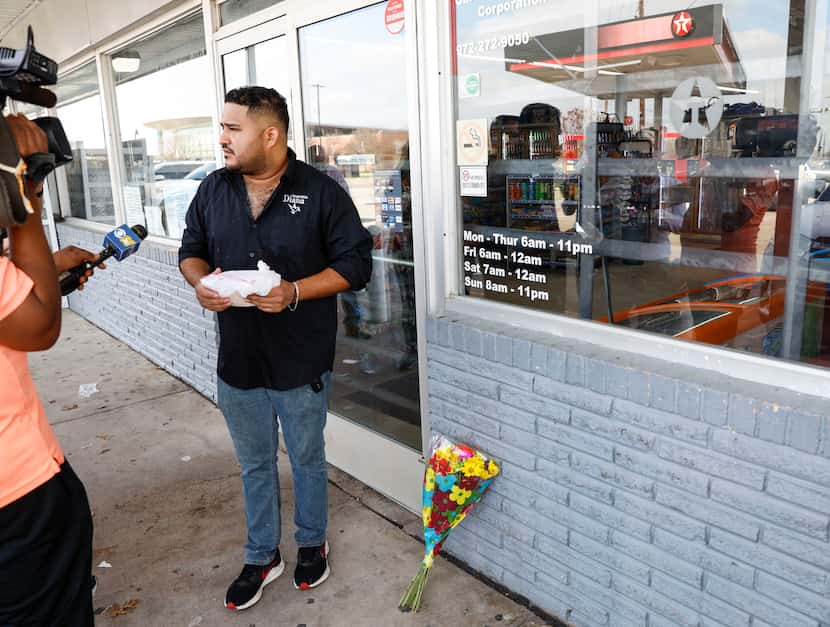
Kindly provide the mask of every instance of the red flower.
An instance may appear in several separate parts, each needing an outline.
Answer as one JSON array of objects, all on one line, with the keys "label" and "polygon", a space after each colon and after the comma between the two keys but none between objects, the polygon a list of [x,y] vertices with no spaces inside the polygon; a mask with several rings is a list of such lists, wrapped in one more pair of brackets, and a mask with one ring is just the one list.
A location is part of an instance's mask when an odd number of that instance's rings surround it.
[{"label": "red flower", "polygon": [[450,463],[444,459],[432,458],[430,461],[430,466],[432,467],[436,474],[443,475],[451,474],[452,470]]},{"label": "red flower", "polygon": [[457,508],[457,504],[449,499],[449,495],[446,493],[440,493],[436,490],[433,500],[433,511],[437,511],[441,513],[445,513],[449,511],[453,511]]},{"label": "red flower", "polygon": [[433,511],[431,518],[430,523],[431,528],[438,534],[442,534],[447,531],[450,527],[450,521],[444,516],[443,516],[438,512]]},{"label": "red flower", "polygon": [[479,479],[476,477],[462,477],[459,482],[459,487],[465,490],[471,491],[475,489],[479,484]]}]

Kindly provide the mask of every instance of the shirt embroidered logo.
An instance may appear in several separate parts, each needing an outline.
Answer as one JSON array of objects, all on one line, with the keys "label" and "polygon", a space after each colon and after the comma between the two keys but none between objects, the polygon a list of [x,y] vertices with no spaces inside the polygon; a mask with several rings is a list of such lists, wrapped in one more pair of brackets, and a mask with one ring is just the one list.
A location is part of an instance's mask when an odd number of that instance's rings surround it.
[{"label": "shirt embroidered logo", "polygon": [[295,215],[301,211],[301,206],[303,206],[308,199],[308,195],[285,194],[283,201],[289,208],[291,215]]}]

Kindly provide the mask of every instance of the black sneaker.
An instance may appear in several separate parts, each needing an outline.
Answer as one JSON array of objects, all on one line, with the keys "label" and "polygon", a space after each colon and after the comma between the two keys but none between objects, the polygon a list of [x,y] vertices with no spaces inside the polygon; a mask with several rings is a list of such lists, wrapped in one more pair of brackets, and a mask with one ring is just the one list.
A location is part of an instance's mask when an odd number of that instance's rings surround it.
[{"label": "black sneaker", "polygon": [[237,610],[247,609],[254,605],[260,600],[264,587],[276,579],[283,573],[285,566],[278,549],[274,560],[269,564],[264,566],[245,564],[240,574],[231,585],[226,593],[225,606],[230,609]]},{"label": "black sneaker", "polygon": [[330,576],[330,569],[328,563],[329,545],[326,541],[322,546],[300,548],[298,552],[297,564],[294,575],[294,585],[296,589],[303,590],[313,589],[323,583]]}]

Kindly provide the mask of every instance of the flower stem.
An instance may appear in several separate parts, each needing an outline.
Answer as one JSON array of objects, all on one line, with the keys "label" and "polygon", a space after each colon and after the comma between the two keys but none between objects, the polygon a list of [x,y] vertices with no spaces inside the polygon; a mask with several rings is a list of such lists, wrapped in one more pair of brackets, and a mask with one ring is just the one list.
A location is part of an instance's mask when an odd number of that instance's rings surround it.
[{"label": "flower stem", "polygon": [[422,563],[417,574],[410,583],[399,604],[399,610],[403,612],[417,612],[420,607],[424,588],[426,583],[430,568]]}]

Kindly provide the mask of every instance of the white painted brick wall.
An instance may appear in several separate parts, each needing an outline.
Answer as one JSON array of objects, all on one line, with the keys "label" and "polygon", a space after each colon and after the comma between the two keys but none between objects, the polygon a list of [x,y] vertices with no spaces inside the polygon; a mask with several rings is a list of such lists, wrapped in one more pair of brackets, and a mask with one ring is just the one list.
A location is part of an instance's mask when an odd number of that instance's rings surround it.
[{"label": "white painted brick wall", "polygon": [[[216,378],[217,338],[213,314],[202,309],[195,300],[192,289],[181,276],[178,270],[177,247],[144,242],[137,253],[122,262],[110,261],[106,271],[98,272],[82,291],[69,296],[70,308],[186,383],[208,398],[216,401]],[[74,244],[95,252],[101,249],[102,235],[63,224],[57,224],[61,246]]]},{"label": "white painted brick wall", "polygon": [[642,364],[575,341],[552,345],[552,340],[486,321],[441,318],[427,321],[430,410],[433,429],[484,449],[502,462],[503,472],[476,512],[451,534],[445,549],[496,581],[563,620],[579,626],[830,627],[830,397],[809,397],[769,389],[666,364]]}]

